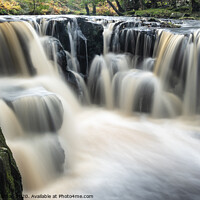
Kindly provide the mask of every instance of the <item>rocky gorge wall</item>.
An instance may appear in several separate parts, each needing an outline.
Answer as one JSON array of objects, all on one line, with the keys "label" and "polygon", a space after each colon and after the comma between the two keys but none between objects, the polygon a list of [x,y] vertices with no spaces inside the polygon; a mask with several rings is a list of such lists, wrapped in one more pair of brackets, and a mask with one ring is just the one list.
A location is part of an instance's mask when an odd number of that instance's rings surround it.
[{"label": "rocky gorge wall", "polygon": [[23,199],[22,192],[22,185],[21,176],[19,172],[18,168],[14,159],[12,153],[6,143],[5,139],[1,130],[0,131],[0,200],[11,199],[16,199],[20,200]]}]

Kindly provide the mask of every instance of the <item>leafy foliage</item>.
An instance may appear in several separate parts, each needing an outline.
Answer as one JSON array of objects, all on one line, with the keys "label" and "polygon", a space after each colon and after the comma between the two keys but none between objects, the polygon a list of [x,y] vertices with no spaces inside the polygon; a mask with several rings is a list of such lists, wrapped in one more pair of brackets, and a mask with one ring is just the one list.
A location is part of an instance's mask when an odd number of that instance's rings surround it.
[{"label": "leafy foliage", "polygon": [[0,14],[17,14],[21,9],[20,5],[15,1],[14,0],[8,1],[0,0]]},{"label": "leafy foliage", "polygon": [[[109,15],[107,16],[112,15],[116,15],[115,10],[114,12],[113,8],[111,8],[107,2],[102,2],[98,4],[96,10],[98,14],[98,15],[102,15],[106,16]],[[116,6],[115,4],[117,3],[114,2],[113,4]]]},{"label": "leafy foliage", "polygon": [[22,9],[22,13],[25,14],[58,14],[67,13],[69,10],[67,6],[66,7],[64,1],[48,0],[18,0],[18,2],[20,5]]},{"label": "leafy foliage", "polygon": [[182,2],[186,2],[178,5],[176,0],[108,0],[47,0],[0,0],[0,15],[26,14],[42,14],[40,15],[49,14],[83,14],[90,13],[100,15],[116,15],[117,11],[122,12],[122,15],[132,15],[143,16],[168,17],[174,12],[185,13],[189,16],[189,15],[193,16],[194,11],[199,12],[200,10],[200,4],[199,0],[182,0]]},{"label": "leafy foliage", "polygon": [[166,9],[162,9],[156,8],[158,9],[154,9],[140,10],[136,11],[135,15],[136,14],[138,16],[153,17],[161,17],[166,18],[170,17],[170,16],[172,13],[172,11]]}]

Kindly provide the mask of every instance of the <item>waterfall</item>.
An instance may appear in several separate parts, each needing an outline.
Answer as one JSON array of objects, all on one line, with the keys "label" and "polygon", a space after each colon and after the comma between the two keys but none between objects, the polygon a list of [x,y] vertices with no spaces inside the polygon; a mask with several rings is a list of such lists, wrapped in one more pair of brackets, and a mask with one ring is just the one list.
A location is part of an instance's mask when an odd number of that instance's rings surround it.
[{"label": "waterfall", "polygon": [[[199,116],[200,112],[199,70],[200,64],[200,30],[196,28],[177,29],[159,28],[153,27],[154,24],[144,23],[139,18],[132,18],[125,22],[121,18],[104,20],[104,27],[101,19],[97,20],[92,18],[69,16],[34,16],[15,20],[4,20],[0,25],[0,124],[8,144],[12,151],[22,176],[24,191],[24,199],[43,198],[44,194],[46,199],[65,199],[70,195],[77,199],[81,196],[85,198],[127,200],[161,200],[165,199],[180,200],[184,199],[195,200],[199,198],[200,192]],[[99,46],[98,38],[104,38],[103,47]],[[96,43],[91,44],[91,31],[95,38]],[[94,57],[94,49],[98,52]]]},{"label": "waterfall", "polygon": [[[116,52],[116,47],[111,48],[114,52],[112,60],[116,59],[122,52],[127,53],[126,56],[123,60],[129,60],[124,64],[120,63],[119,66],[127,66],[125,69],[126,73],[117,70],[114,74],[108,76],[110,80],[105,81],[105,73],[101,73],[104,67],[109,70],[112,70],[112,64],[108,64],[104,61],[96,62],[97,58],[94,59],[90,69],[89,80],[88,84],[92,99],[93,102],[100,104],[105,104],[105,98],[109,95],[109,99],[115,99],[119,103],[114,103],[121,111],[126,110],[126,113],[131,113],[131,111],[151,113],[150,114],[155,117],[174,117],[182,115],[193,115],[199,113],[197,85],[198,85],[198,77],[197,79],[199,60],[198,62],[199,48],[199,32],[198,30],[186,35],[179,33],[175,33],[165,30],[158,30],[158,31],[135,27],[129,28],[125,25],[116,23],[116,25],[111,25],[113,32],[113,36],[108,36],[104,38],[106,41],[105,46],[113,45],[118,46],[118,50]],[[145,91],[151,91],[151,98],[147,100],[147,95]],[[146,78],[147,73],[153,80],[153,85],[151,79]],[[104,60],[110,54],[104,54]],[[116,91],[114,92],[106,92],[106,87],[107,87],[109,91]],[[138,69],[135,71],[131,71],[131,69]],[[110,83],[105,86],[106,82]],[[123,25],[125,28],[121,29]],[[106,27],[106,33],[108,32]],[[145,77],[143,82],[143,77]]]},{"label": "waterfall", "polygon": [[[40,25],[39,23],[40,31],[40,35],[44,35],[43,36],[47,35],[55,37],[62,41],[63,40],[64,40],[64,44],[67,56],[66,55],[68,65],[67,68],[76,72],[80,72],[80,64],[77,56],[77,52],[79,52],[81,47],[80,46],[80,40],[84,41],[84,46],[86,65],[85,69],[86,67],[85,73],[88,74],[88,62],[87,43],[87,39],[82,32],[79,26],[76,18],[71,17],[69,18],[62,18],[57,20],[55,19],[51,20],[53,19],[44,18],[40,19]],[[61,31],[62,32],[66,33],[63,38],[59,36]],[[66,23],[62,23],[66,21],[68,23],[64,24]],[[56,58],[56,54],[54,59],[55,60]]]},{"label": "waterfall", "polygon": [[[71,115],[71,109],[79,109],[79,105],[76,99],[68,87],[66,86],[58,72],[47,58],[40,39],[32,27],[28,22],[5,22],[0,25],[1,39],[1,64],[0,94],[1,100],[1,127],[8,139],[8,143],[13,151],[22,174],[24,177],[24,189],[34,189],[46,184],[51,180],[57,177],[62,171],[65,156],[57,135],[58,132],[66,118]],[[27,178],[32,174],[31,181]],[[46,168],[50,169],[47,172]]]},{"label": "waterfall", "polygon": [[108,108],[113,108],[113,103],[112,84],[112,80],[114,76],[117,72],[123,71],[128,69],[129,65],[129,58],[124,55],[120,55],[108,54],[104,56],[96,56],[93,61],[90,68],[90,71],[88,79],[88,85],[91,96],[95,103],[98,103],[104,105]]},{"label": "waterfall", "polygon": [[111,38],[113,31],[113,30],[115,23],[111,23],[107,24],[107,26],[105,26],[103,34],[104,38],[104,46],[103,44],[104,48],[103,53],[104,55],[108,53],[109,51],[109,47]]}]

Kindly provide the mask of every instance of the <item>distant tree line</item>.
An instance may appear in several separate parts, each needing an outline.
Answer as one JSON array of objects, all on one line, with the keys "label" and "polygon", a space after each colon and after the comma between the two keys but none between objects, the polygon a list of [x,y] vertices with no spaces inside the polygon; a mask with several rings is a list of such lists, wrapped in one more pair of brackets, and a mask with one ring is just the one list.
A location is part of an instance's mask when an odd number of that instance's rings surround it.
[{"label": "distant tree line", "polygon": [[99,11],[100,9],[104,11],[107,9],[107,15],[111,14],[110,8],[112,8],[112,14],[116,13],[116,14],[121,16],[129,14],[134,14],[135,11],[153,8],[176,8],[183,7],[190,8],[191,12],[195,12],[200,11],[200,0],[0,0],[0,14],[64,14],[73,13],[73,11],[77,11],[77,14],[86,12],[87,15],[105,14],[105,12],[100,13]]},{"label": "distant tree line", "polygon": [[68,11],[68,9],[67,4],[68,0],[0,0],[0,14],[58,14],[67,13]]},{"label": "distant tree line", "polygon": [[107,1],[109,4],[115,11],[118,15],[124,15],[125,12],[133,10],[145,9],[154,8],[162,8],[173,7],[175,8],[182,5],[183,6],[187,6],[192,8],[192,11],[200,11],[200,0],[115,0],[117,6],[115,6],[111,0],[107,0]]}]

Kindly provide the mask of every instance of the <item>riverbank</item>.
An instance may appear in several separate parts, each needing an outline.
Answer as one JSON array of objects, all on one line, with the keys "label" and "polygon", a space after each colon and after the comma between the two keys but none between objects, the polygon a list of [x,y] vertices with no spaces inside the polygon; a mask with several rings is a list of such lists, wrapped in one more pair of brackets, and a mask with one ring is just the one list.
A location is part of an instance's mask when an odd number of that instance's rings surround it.
[{"label": "riverbank", "polygon": [[200,20],[200,13],[198,12],[194,12],[192,13],[191,11],[187,10],[184,12],[180,12],[181,9],[172,9],[156,8],[157,9],[153,9],[139,10],[135,12],[134,16],[143,17],[149,17],[160,18],[164,18],[179,19]]},{"label": "riverbank", "polygon": [[131,17],[148,17],[174,19],[179,19],[200,20],[199,3],[194,7],[192,3],[178,4],[175,5],[166,1],[161,2],[157,2],[155,6],[147,1],[143,4],[138,7],[137,8],[135,4],[131,5],[121,5],[121,9],[114,1],[97,1],[93,6],[92,2],[83,4],[82,0],[66,1],[56,1],[58,0],[50,1],[46,1],[45,3],[39,2],[36,3],[32,2],[13,0],[12,2],[8,1],[0,1],[0,15],[70,15],[68,14],[77,15],[104,16],[118,16]]}]

